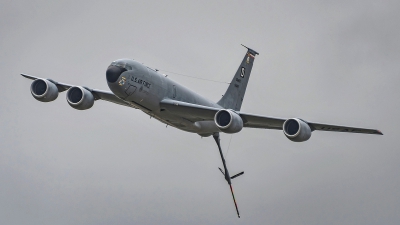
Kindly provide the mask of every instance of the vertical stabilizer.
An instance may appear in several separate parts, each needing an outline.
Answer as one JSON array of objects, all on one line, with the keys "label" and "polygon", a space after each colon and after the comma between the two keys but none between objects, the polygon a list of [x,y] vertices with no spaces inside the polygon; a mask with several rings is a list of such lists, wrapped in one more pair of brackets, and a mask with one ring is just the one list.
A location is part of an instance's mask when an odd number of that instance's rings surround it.
[{"label": "vertical stabilizer", "polygon": [[241,107],[247,86],[255,57],[259,53],[245,46],[248,50],[243,59],[239,67],[228,88],[223,96],[217,103],[221,106],[227,109],[232,109],[236,111],[239,111]]}]

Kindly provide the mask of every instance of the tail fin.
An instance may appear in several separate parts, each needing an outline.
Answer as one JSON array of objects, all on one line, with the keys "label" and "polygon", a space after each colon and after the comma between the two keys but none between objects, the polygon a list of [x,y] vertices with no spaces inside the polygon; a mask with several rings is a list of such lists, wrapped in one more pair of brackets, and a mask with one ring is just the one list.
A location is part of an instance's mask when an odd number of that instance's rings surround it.
[{"label": "tail fin", "polygon": [[247,86],[252,68],[255,56],[259,54],[259,53],[245,46],[248,50],[241,63],[226,92],[223,96],[217,103],[221,106],[227,109],[232,109],[236,111],[239,111],[241,107]]}]

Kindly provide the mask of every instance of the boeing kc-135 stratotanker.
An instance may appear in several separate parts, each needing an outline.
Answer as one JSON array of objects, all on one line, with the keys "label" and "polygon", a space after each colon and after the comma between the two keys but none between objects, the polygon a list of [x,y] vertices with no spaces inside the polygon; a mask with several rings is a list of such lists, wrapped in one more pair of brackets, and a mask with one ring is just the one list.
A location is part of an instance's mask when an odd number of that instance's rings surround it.
[{"label": "boeing kc-135 stratotanker", "polygon": [[166,124],[184,131],[195,133],[203,137],[213,136],[217,144],[223,165],[223,169],[219,168],[230,188],[238,217],[240,217],[232,187],[231,180],[243,174],[243,172],[230,176],[220,145],[219,132],[230,133],[239,133],[243,127],[283,130],[284,135],[290,140],[296,142],[307,141],[314,130],[372,134],[383,135],[379,130],[332,125],[311,122],[298,118],[276,118],[246,113],[240,111],[255,58],[259,53],[252,49],[245,46],[247,51],[226,92],[218,102],[214,102],[175,82],[159,72],[131,59],[122,59],[112,62],[106,72],[106,79],[111,92],[93,89],[82,86],[77,86],[25,74],[21,76],[34,80],[31,85],[31,93],[36,100],[43,102],[49,102],[55,100],[60,92],[67,91],[66,98],[69,105],[77,110],[85,110],[91,108],[96,100],[103,100],[138,109]]}]

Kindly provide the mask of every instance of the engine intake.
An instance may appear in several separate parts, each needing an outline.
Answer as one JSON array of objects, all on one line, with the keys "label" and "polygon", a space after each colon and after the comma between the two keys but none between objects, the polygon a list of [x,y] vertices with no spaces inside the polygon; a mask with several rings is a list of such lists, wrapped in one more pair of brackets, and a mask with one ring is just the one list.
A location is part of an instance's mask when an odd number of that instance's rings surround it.
[{"label": "engine intake", "polygon": [[31,83],[31,93],[33,97],[39,101],[44,102],[49,102],[55,100],[58,96],[59,91],[56,85],[48,80],[44,79],[37,79]]},{"label": "engine intake", "polygon": [[74,86],[76,87],[72,87],[67,91],[66,95],[67,101],[71,107],[72,107],[79,110],[85,110],[91,108],[94,104],[94,97],[92,93],[88,90],[80,86]]},{"label": "engine intake", "polygon": [[215,114],[214,120],[217,126],[222,132],[227,133],[236,133],[242,130],[243,126],[243,121],[241,117],[235,112],[231,110],[222,109]]},{"label": "engine intake", "polygon": [[307,123],[302,120],[297,118],[292,118],[294,119],[289,119],[284,122],[283,126],[283,130],[286,137],[290,140],[296,142],[300,142],[307,141],[311,136],[311,129]]}]

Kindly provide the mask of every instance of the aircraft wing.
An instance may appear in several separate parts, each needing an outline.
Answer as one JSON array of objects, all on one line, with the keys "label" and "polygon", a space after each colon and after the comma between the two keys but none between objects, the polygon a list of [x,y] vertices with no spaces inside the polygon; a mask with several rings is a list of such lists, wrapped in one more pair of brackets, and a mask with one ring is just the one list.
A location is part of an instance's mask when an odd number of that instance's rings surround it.
[{"label": "aircraft wing", "polygon": [[239,112],[239,114],[243,120],[243,123],[244,127],[255,128],[274,129],[282,130],[283,124],[286,120],[286,119],[272,117],[268,117],[259,115],[250,114],[242,112]]},{"label": "aircraft wing", "polygon": [[341,132],[359,133],[370,134],[374,134],[383,135],[383,134],[380,130],[363,128],[351,127],[335,125],[324,124],[307,122],[312,130],[330,131]]},{"label": "aircraft wing", "polygon": [[[107,91],[92,89],[85,87],[83,88],[85,88],[91,92],[96,100],[103,100],[118,104],[120,105],[132,107],[130,105],[121,99],[116,96],[111,92]],[[71,87],[76,86],[64,83],[57,82],[51,79],[46,79],[53,83],[57,86],[59,92],[62,92],[67,90]],[[36,77],[31,75],[25,74],[20,74],[24,77],[33,80],[39,79],[43,79],[44,78]]]},{"label": "aircraft wing", "polygon": [[217,108],[204,106],[195,104],[178,101],[169,99],[165,99],[160,102],[160,106],[161,110],[168,110],[169,112],[187,119],[194,122],[199,121],[209,120],[213,120],[216,112],[223,108]]},{"label": "aircraft wing", "polygon": [[[217,108],[204,106],[183,102],[173,100],[169,99],[165,99],[161,101],[160,106],[162,110],[167,110],[175,114],[192,121],[214,120],[214,117],[217,112],[223,108]],[[244,127],[254,128],[273,129],[282,130],[284,122],[288,119],[282,118],[270,117],[259,115],[251,114],[243,112],[235,112],[240,115],[243,121]],[[334,125],[317,123],[310,122],[304,121],[309,125],[312,131],[317,130],[325,131],[346,132],[355,133],[376,134],[383,135],[381,131],[375,129],[371,129],[352,127]]]}]

